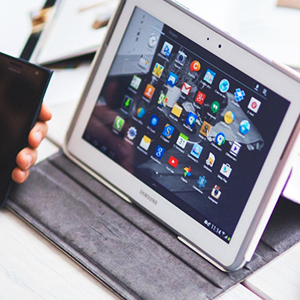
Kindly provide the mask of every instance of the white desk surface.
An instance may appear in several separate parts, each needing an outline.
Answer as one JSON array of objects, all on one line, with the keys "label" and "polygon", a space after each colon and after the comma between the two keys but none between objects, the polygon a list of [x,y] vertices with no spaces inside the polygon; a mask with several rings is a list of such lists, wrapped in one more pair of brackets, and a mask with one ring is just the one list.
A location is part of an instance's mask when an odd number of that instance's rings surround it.
[{"label": "white desk surface", "polygon": [[[118,299],[115,295],[67,256],[30,227],[7,210],[3,208],[0,212],[0,299],[39,299],[43,300],[54,299],[70,299],[74,300],[99,299]],[[218,300],[248,300],[271,299],[300,300],[300,243],[247,279],[219,297]],[[50,123],[49,138],[54,141],[57,145],[61,145],[67,126],[77,104],[80,92],[76,90],[77,96],[67,99],[57,100],[54,94],[49,93],[46,102],[53,112],[53,119]],[[5,34],[0,29],[0,51],[15,55],[21,51],[24,38],[12,41],[8,38],[8,31],[17,32],[15,24],[16,18],[9,18],[9,12],[15,11],[16,7],[23,1],[15,0],[6,1],[0,0],[0,22],[6,24]],[[39,149],[39,162],[59,150],[51,141],[45,140]],[[74,75],[79,84],[79,90],[83,88],[88,72],[88,66],[84,66],[80,75]],[[35,8],[43,4],[43,0],[29,0],[25,2]],[[21,16],[30,11],[27,6],[23,4]],[[25,36],[30,30],[25,25],[22,30]],[[185,0],[191,4],[191,0]],[[29,27],[27,20],[23,18]]]}]

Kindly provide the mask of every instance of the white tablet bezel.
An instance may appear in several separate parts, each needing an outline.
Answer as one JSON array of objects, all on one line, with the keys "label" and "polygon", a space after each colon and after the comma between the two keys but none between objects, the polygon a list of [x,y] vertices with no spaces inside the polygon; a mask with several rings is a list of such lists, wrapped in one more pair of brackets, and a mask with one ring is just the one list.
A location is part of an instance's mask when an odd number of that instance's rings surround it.
[{"label": "white tablet bezel", "polygon": [[[125,196],[130,198],[168,226],[187,241],[198,248],[205,256],[221,267],[228,270],[237,269],[251,257],[265,225],[285,183],[290,167],[288,159],[296,134],[293,130],[297,122],[300,111],[300,102],[297,97],[300,93],[300,84],[293,76],[283,72],[271,62],[259,56],[237,42],[224,33],[184,10],[170,1],[158,0],[147,1],[133,0],[122,1],[115,18],[112,22],[107,38],[102,48],[98,51],[88,83],[83,95],[76,115],[69,131],[64,149],[68,156],[74,160],[94,175],[102,177]],[[285,98],[291,101],[288,111],[244,210],[230,243],[226,243],[143,183],[117,164],[82,139],[83,134],[105,79],[108,73],[135,6],[139,7],[200,45],[209,51],[263,84]],[[190,30],[190,28],[197,28],[197,30]]]}]

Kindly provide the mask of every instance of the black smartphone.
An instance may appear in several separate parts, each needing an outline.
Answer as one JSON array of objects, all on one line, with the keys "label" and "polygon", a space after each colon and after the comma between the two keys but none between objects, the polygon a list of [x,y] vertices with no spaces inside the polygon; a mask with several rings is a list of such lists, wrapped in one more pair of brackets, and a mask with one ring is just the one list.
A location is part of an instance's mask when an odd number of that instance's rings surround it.
[{"label": "black smartphone", "polygon": [[29,62],[0,53],[0,207],[4,205],[10,190],[13,183],[11,174],[16,165],[16,157],[19,151],[27,145],[29,132],[35,123],[39,114],[43,99],[51,77],[52,71],[42,67],[29,63]]}]

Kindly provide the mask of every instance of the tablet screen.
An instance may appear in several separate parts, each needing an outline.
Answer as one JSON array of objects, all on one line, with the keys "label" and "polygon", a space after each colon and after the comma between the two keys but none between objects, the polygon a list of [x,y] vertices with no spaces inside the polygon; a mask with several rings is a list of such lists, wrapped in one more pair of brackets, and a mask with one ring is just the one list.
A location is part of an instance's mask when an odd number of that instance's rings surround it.
[{"label": "tablet screen", "polygon": [[247,75],[137,7],[132,16],[104,84],[99,94],[93,111],[82,138],[96,148],[223,240],[229,243],[276,135],[289,106],[289,102]]}]

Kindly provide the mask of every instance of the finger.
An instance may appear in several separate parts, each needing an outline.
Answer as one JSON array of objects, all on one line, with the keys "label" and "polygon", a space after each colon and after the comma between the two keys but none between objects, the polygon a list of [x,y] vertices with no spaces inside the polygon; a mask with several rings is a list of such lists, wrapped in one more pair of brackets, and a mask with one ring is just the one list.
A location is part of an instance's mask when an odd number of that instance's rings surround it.
[{"label": "finger", "polygon": [[40,112],[38,119],[41,121],[45,122],[50,120],[52,118],[52,114],[48,108],[43,104],[42,104]]},{"label": "finger", "polygon": [[16,159],[17,166],[19,169],[24,171],[29,169],[32,165],[33,166],[36,161],[37,157],[37,150],[27,147],[20,151],[17,156]]},{"label": "finger", "polygon": [[22,183],[27,180],[27,179],[29,175],[29,170],[25,170],[25,171],[18,168],[15,168],[12,173],[12,179],[17,183]]},{"label": "finger", "polygon": [[38,121],[34,126],[30,132],[28,138],[28,142],[29,146],[35,149],[36,148],[40,145],[41,141],[45,138],[48,130],[48,126],[46,123]]}]

